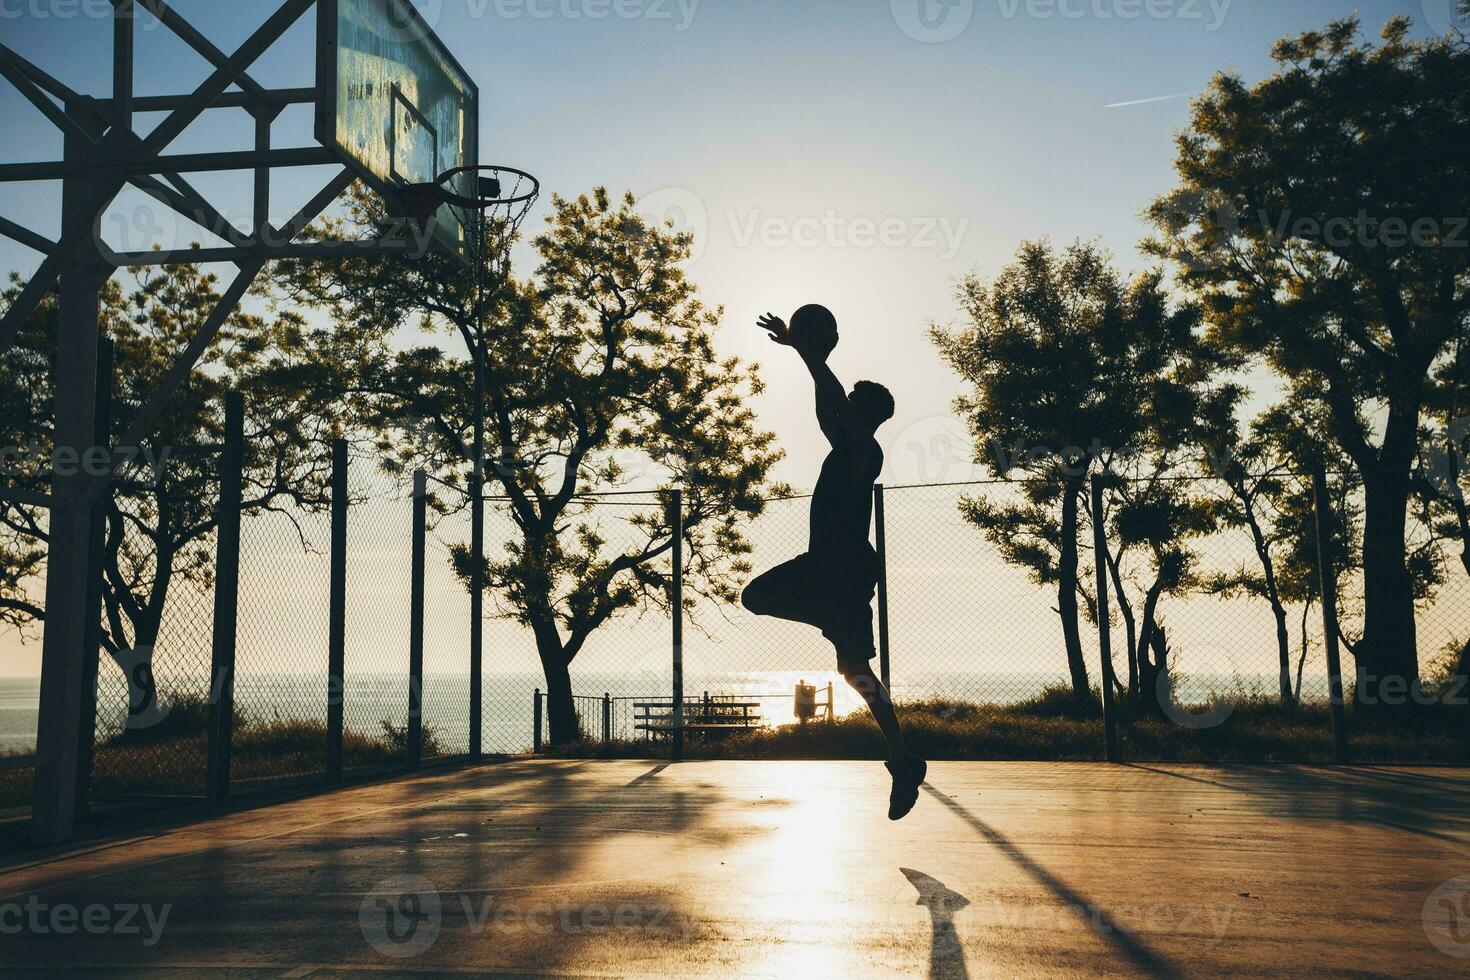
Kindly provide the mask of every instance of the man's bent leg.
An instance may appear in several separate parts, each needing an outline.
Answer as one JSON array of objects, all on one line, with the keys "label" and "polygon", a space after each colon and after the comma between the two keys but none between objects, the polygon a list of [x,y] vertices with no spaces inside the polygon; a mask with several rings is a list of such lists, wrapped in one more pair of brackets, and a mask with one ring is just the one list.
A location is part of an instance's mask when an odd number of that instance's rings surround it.
[{"label": "man's bent leg", "polygon": [[822,582],[813,568],[813,561],[810,555],[802,555],[767,571],[750,582],[742,592],[742,606],[751,613],[816,626],[822,625],[829,618],[821,588]]},{"label": "man's bent leg", "polygon": [[874,673],[870,661],[839,661],[839,669],[847,681],[863,698],[884,736],[890,759],[895,760],[906,757],[906,752],[902,732],[889,692]]}]

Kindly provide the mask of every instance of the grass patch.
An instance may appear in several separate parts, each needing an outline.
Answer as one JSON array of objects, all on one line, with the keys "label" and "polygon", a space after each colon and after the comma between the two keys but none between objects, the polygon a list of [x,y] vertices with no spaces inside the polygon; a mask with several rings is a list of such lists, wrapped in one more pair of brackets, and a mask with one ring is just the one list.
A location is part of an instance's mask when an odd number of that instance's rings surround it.
[{"label": "grass patch", "polygon": [[[94,752],[92,785],[93,793],[123,795],[202,796],[208,751],[208,704],[202,697],[182,696],[168,701],[168,712],[153,726],[120,732],[100,742]],[[327,727],[324,721],[263,719],[237,715],[231,758],[231,782],[304,776],[325,772]],[[406,758],[407,729],[383,720],[378,738],[350,730],[343,735],[343,764],[345,768],[402,766]],[[0,808],[26,806],[30,802],[33,773],[30,769],[0,772]],[[445,752],[434,727],[424,726],[424,756],[429,759]]]},{"label": "grass patch", "polygon": [[[1104,758],[1103,727],[1096,698],[1079,704],[1065,687],[1013,706],[981,705],[936,699],[897,705],[910,747],[931,760],[970,760],[1098,761]],[[1125,760],[1236,763],[1325,763],[1333,761],[1330,715],[1326,705],[1284,706],[1268,698],[1238,696],[1193,709],[1196,714],[1212,709],[1225,720],[1211,727],[1194,727],[1167,719],[1132,715],[1124,704],[1119,710],[1120,744]],[[685,757],[696,759],[880,759],[886,756],[881,733],[865,711],[827,722],[771,727],[714,740],[688,739]],[[1470,764],[1470,710],[1440,706],[1392,722],[1349,710],[1348,727],[1353,760],[1367,762]],[[549,755],[578,758],[668,757],[667,743],[636,740],[609,744],[586,741],[548,750]]]}]

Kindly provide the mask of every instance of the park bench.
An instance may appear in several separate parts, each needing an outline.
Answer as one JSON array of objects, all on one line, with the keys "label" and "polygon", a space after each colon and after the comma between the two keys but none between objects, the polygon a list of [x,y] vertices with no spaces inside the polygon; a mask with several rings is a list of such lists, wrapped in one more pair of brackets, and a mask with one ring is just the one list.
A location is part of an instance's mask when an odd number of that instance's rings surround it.
[{"label": "park bench", "polygon": [[[682,730],[716,736],[758,728],[761,724],[760,703],[755,701],[740,701],[731,696],[711,696],[706,694],[703,698],[684,699]],[[634,702],[635,730],[644,733],[645,737],[672,734],[675,730],[672,698],[655,701]]]}]

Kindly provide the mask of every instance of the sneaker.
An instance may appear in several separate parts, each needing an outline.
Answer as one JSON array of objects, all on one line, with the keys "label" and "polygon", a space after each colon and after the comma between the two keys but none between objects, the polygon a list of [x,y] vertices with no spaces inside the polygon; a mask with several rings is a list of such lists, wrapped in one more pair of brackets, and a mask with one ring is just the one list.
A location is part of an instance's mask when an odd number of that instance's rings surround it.
[{"label": "sneaker", "polygon": [[901,759],[884,763],[892,777],[893,783],[890,795],[889,819],[895,821],[900,820],[910,812],[917,802],[919,790],[927,775],[927,762],[916,755],[910,754]]}]

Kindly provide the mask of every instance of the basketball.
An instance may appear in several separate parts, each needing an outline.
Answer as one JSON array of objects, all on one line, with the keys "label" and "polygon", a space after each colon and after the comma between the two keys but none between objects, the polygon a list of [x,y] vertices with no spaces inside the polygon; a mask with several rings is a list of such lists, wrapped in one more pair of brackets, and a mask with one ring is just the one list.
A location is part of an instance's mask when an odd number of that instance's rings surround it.
[{"label": "basketball", "polygon": [[834,350],[838,343],[839,337],[836,319],[832,312],[824,306],[812,304],[801,308],[794,313],[790,322],[789,330],[797,345],[820,353],[824,358]]}]

